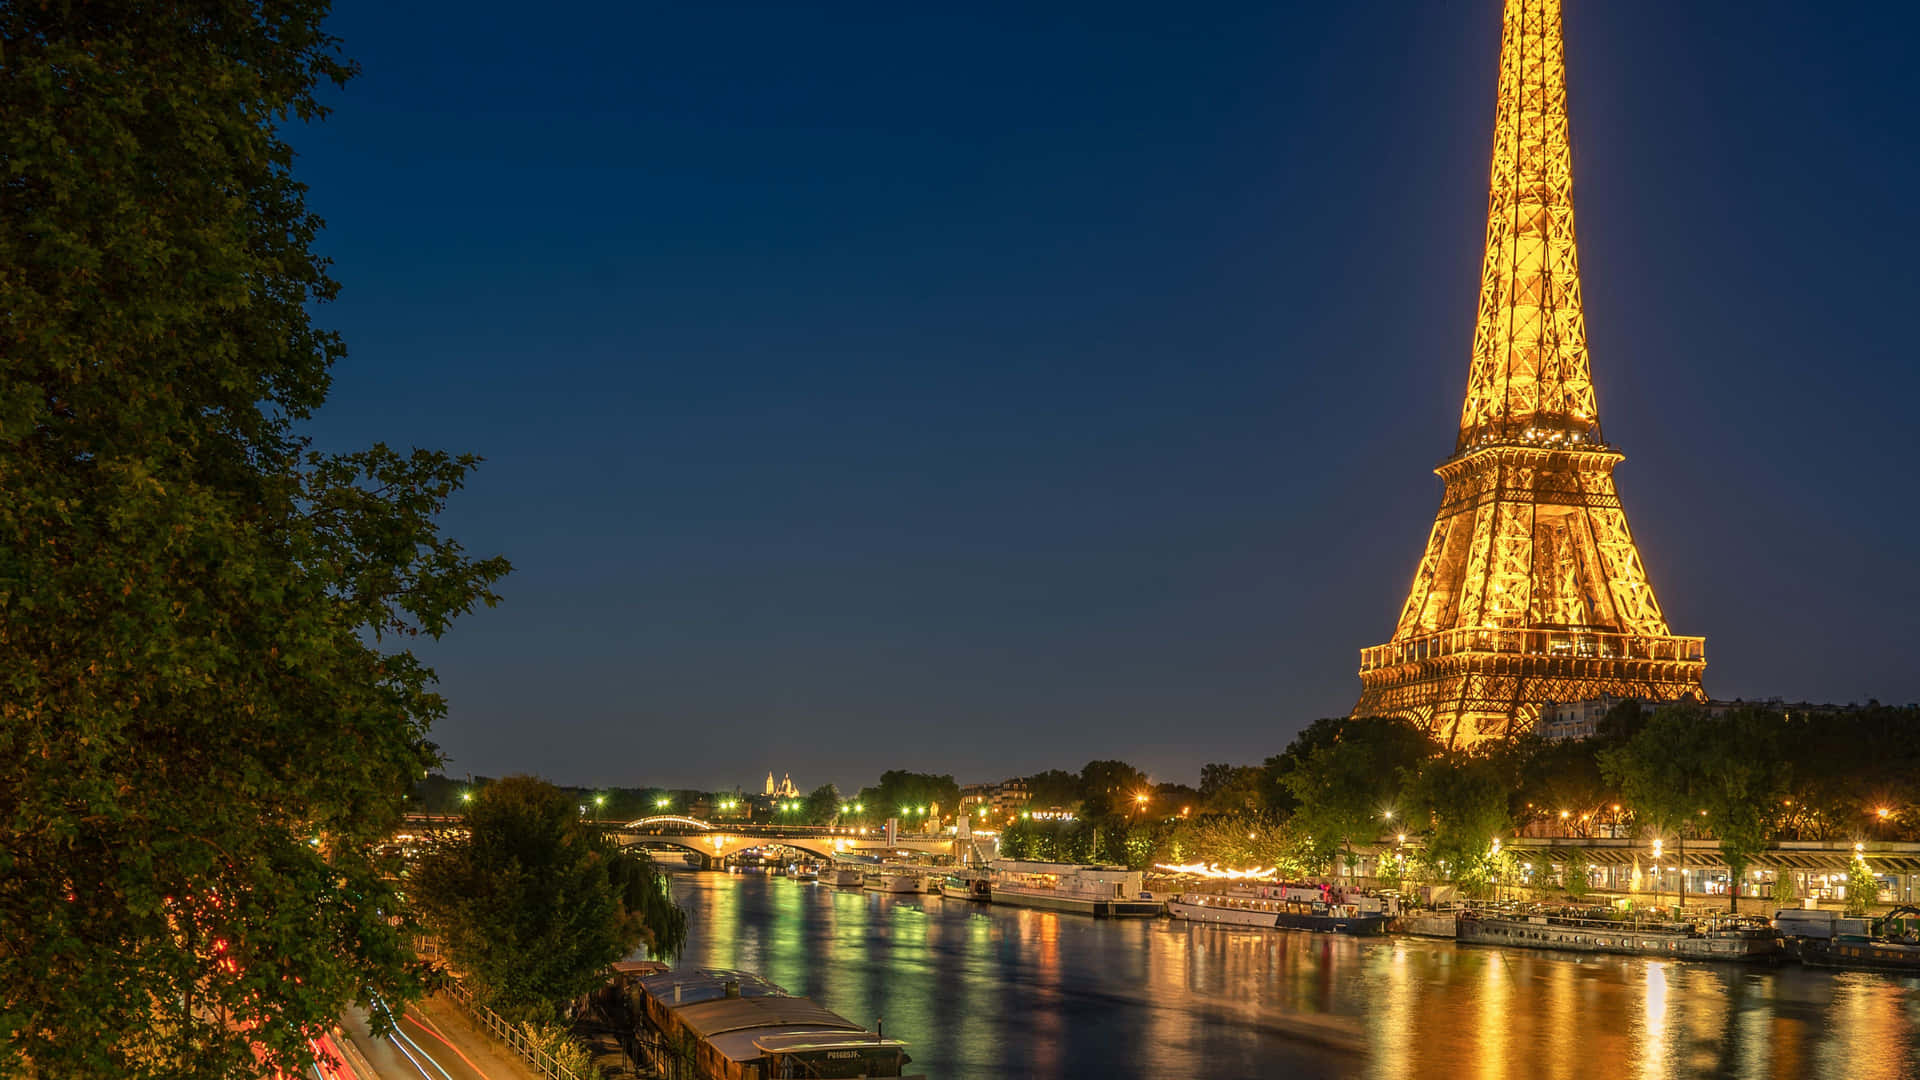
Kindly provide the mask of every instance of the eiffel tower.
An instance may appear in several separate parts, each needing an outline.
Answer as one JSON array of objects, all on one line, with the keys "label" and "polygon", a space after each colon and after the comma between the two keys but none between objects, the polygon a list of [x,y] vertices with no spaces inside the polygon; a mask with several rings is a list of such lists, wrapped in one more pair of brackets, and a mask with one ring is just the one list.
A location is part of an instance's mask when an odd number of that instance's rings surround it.
[{"label": "eiffel tower", "polygon": [[1506,0],[1484,264],[1467,390],[1454,454],[1435,470],[1445,483],[1444,497],[1391,641],[1361,651],[1362,694],[1353,715],[1397,715],[1412,718],[1443,744],[1464,746],[1529,730],[1545,702],[1583,700],[1604,694],[1659,699],[1703,698],[1704,638],[1672,636],[1639,557],[1611,473],[1624,457],[1603,438],[1589,363],[1576,253],[1561,0]]}]

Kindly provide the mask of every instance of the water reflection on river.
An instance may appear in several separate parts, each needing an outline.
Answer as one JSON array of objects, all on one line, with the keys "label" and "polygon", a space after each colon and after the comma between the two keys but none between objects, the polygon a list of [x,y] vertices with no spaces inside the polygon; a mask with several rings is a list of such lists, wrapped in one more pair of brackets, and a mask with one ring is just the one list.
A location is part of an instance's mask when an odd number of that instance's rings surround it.
[{"label": "water reflection on river", "polygon": [[1920,979],[1473,948],[1416,939],[1359,940],[1323,935],[1201,927],[1165,920],[1098,920],[927,897],[897,897],[754,875],[678,873],[673,888],[691,923],[683,965],[745,968],[863,1023],[883,1016],[887,1033],[910,1041],[916,1069],[932,1077],[1482,1077],[1512,1080],[1686,1076],[1920,1078]]}]

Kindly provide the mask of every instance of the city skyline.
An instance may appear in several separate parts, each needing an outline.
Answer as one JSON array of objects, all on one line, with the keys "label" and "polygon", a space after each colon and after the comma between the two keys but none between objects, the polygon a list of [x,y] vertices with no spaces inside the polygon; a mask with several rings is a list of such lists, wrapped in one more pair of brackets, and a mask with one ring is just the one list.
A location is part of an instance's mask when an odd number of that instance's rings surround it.
[{"label": "city skyline", "polygon": [[[505,40],[486,10],[408,66],[435,24],[344,3],[333,26],[367,67],[324,126],[295,135],[344,297],[318,313],[351,347],[315,432],[330,445],[394,436],[489,457],[448,519],[467,547],[515,559],[502,604],[427,651],[452,708],[434,733],[455,772],[537,771],[574,784],[720,779],[734,754],[842,783],[901,767],[987,780],[1112,756],[1187,782],[1204,760],[1259,761],[1317,716],[1343,714],[1358,690],[1353,656],[1389,625],[1414,569],[1406,523],[1430,515],[1438,485],[1420,469],[1449,439],[1470,341],[1498,17],[1410,8],[1397,22],[1353,12],[1229,12],[1177,27],[1143,8],[1085,27],[1063,18],[896,14],[862,27],[674,12],[584,47],[647,42],[635,64],[571,76],[561,41],[532,32],[509,72],[469,65]],[[1915,152],[1892,138],[1899,66],[1866,59],[1892,46],[1786,4],[1669,12],[1657,34],[1618,8],[1570,9],[1569,72],[1589,318],[1609,436],[1624,446],[1637,535],[1673,623],[1712,638],[1712,695],[1905,702],[1920,694],[1905,653],[1920,602],[1907,562],[1917,515],[1897,471],[1915,374],[1897,353]],[[494,159],[469,137],[482,122],[538,167]],[[959,78],[976,65],[1005,77],[980,87]]]}]

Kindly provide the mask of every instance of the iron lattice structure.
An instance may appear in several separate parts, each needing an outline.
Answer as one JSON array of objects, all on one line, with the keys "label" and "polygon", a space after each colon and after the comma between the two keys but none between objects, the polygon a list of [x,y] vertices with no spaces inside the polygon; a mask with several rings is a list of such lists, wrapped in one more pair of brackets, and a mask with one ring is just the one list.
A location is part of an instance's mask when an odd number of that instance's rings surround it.
[{"label": "iron lattice structure", "polygon": [[1590,368],[1577,267],[1561,0],[1506,0],[1484,264],[1468,385],[1454,455],[1437,469],[1446,492],[1391,642],[1361,650],[1362,693],[1353,715],[1406,715],[1448,745],[1466,745],[1531,729],[1544,702],[1584,700],[1604,694],[1658,699],[1703,698],[1704,638],[1672,636],[1636,549],[1611,473],[1623,456],[1603,440]]}]

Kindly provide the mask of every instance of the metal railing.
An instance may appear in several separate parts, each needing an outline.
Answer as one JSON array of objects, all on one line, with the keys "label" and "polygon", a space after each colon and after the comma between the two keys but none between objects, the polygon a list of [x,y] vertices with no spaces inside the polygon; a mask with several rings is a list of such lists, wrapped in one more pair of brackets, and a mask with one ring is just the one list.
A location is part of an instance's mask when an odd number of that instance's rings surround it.
[{"label": "metal railing", "polygon": [[1472,627],[1451,629],[1362,649],[1361,671],[1370,671],[1405,663],[1465,653],[1513,654],[1557,658],[1626,659],[1686,663],[1704,662],[1704,637],[1662,637],[1597,631],[1487,627]]},{"label": "metal railing", "polygon": [[464,1008],[496,1037],[515,1051],[546,1080],[594,1080],[589,1077],[583,1077],[561,1065],[542,1049],[531,1042],[520,1027],[510,1023],[476,1000],[471,991],[457,978],[448,978],[446,985],[448,995],[461,1003]]}]

